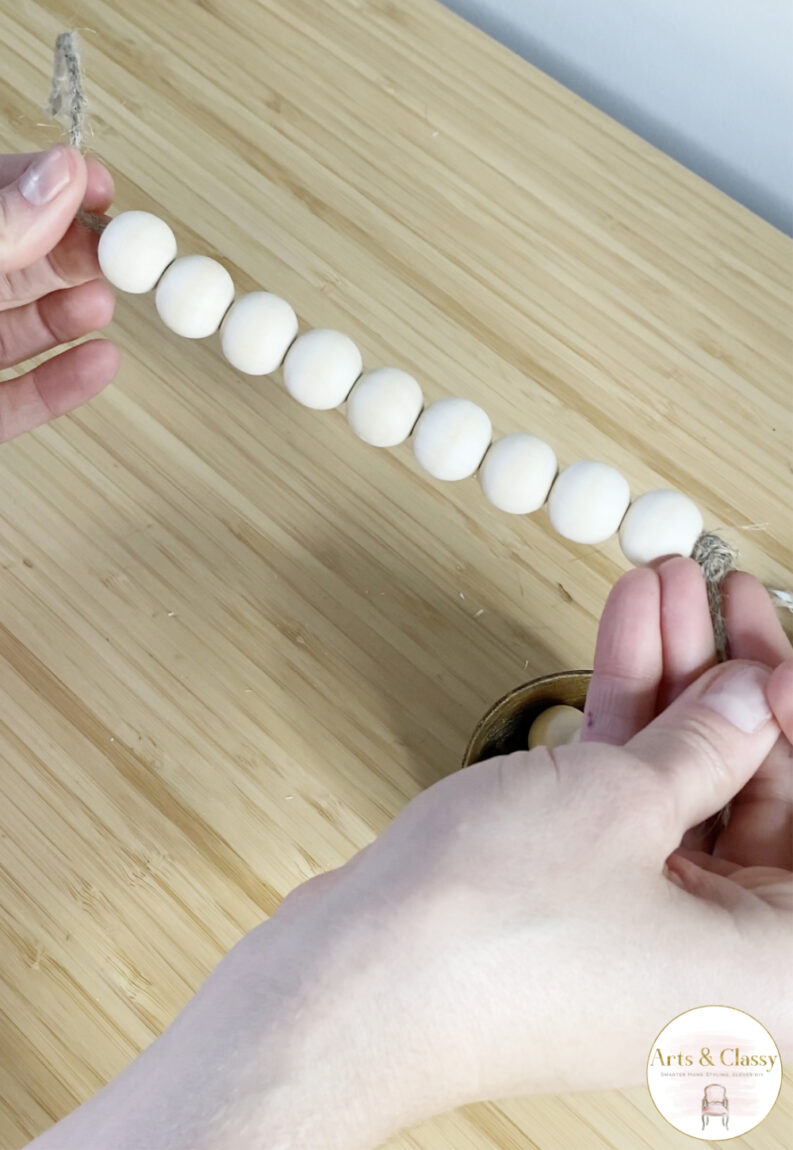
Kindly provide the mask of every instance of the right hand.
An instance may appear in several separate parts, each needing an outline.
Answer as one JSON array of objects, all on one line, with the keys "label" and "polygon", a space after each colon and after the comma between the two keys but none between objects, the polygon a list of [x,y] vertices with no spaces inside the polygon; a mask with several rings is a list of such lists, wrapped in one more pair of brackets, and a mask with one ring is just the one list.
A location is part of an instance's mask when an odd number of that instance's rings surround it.
[{"label": "right hand", "polygon": [[[684,832],[740,794],[783,734],[793,737],[793,661],[775,668],[739,659],[704,672],[622,747],[594,743],[516,753],[454,772],[415,798],[375,840],[343,866],[296,888],[274,915],[233,949],[172,1026],[111,1086],[39,1144],[42,1150],[137,1150],[144,1145],[170,1150],[322,1146],[327,1150],[372,1148],[401,1127],[463,1103],[528,1093],[620,1087],[640,1082],[653,1038],[677,1013],[715,1001],[731,1004],[770,1024],[784,1057],[793,1052],[791,892],[793,874],[766,866],[707,870],[675,855]],[[602,622],[596,664],[602,670],[615,618],[632,619],[650,649],[657,652],[664,615],[657,571],[635,571],[624,577]],[[611,704],[623,720],[630,707],[612,695]],[[744,878],[754,872],[763,876],[750,890]]]},{"label": "right hand", "polygon": [[[581,740],[623,746],[677,698],[699,676],[717,663],[704,579],[694,560],[677,558],[662,562],[656,570],[641,568],[627,573],[614,587],[604,610],[595,658],[595,669],[587,700],[588,721]],[[732,801],[726,827],[717,819],[687,832],[673,862],[685,867],[685,859],[710,872],[735,875],[742,868],[771,867],[793,872],[793,674],[790,667],[793,651],[765,588],[751,575],[736,571],[727,576],[724,586],[724,610],[730,658],[759,662],[773,672],[767,689],[779,724],[789,737],[780,736],[763,763]],[[684,868],[692,882],[697,876],[691,866]]]}]

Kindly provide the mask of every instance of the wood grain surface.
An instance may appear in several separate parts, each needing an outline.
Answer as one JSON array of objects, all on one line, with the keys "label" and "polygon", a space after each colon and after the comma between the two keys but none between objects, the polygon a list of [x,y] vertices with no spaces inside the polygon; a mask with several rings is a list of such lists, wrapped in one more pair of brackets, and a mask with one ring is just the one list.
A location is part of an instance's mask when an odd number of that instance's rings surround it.
[{"label": "wood grain surface", "polygon": [[[300,409],[275,378],[251,381],[225,365],[216,340],[185,342],[160,327],[150,297],[119,299],[112,334],[124,350],[118,382],[92,406],[1,450],[0,466],[0,1147],[16,1148],[97,1089],[165,1026],[225,950],[303,879],[347,860],[419,791],[456,767],[475,722],[498,695],[535,675],[590,664],[597,620],[610,586],[625,566],[616,543],[585,549],[553,536],[545,513],[513,519],[488,506],[475,480],[443,485],[421,475],[407,446],[381,452],[354,439],[341,414]],[[791,586],[791,241],[430,0],[7,0],[0,15],[0,149],[36,150],[58,137],[43,115],[55,35],[69,25],[82,29],[93,130],[89,146],[117,176],[117,209],[150,208],[172,223],[182,249],[221,257],[241,290],[265,286],[292,301],[304,326],[335,326],[357,339],[369,367],[390,362],[416,374],[429,398],[458,393],[484,405],[498,434],[525,429],[550,440],[563,462],[596,457],[622,468],[635,492],[675,485],[701,503],[708,523],[739,544],[744,567],[778,586]],[[691,1143],[663,1123],[644,1090],[469,1107],[392,1140],[388,1150],[671,1150]],[[759,1129],[729,1146],[783,1150],[793,1109],[789,1078],[777,1109]]]}]

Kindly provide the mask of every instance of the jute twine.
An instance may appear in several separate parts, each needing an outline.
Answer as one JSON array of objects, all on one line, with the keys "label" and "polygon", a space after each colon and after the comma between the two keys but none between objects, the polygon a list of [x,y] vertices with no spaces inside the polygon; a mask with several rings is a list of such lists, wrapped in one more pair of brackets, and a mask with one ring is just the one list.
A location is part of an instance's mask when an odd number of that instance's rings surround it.
[{"label": "jute twine", "polygon": [[709,606],[713,628],[717,658],[721,662],[728,658],[728,650],[722,588],[724,580],[729,572],[735,568],[738,556],[736,550],[719,536],[712,532],[703,532],[696,542],[692,556],[702,570],[706,585]]},{"label": "jute twine", "polygon": [[[70,144],[78,150],[83,151],[87,119],[87,109],[78,36],[76,31],[66,31],[57,37],[54,55],[52,85],[47,109],[49,114],[66,125]],[[733,547],[713,532],[704,532],[698,539],[692,555],[702,570],[705,579],[718,659],[724,662],[729,656],[723,606],[722,588],[725,577],[736,566],[738,555]],[[776,605],[793,612],[793,592],[767,588]],[[76,218],[99,233],[107,226],[107,220],[88,212],[81,211]]]},{"label": "jute twine", "polygon": [[67,125],[70,145],[79,151],[83,150],[86,110],[81,60],[77,32],[67,31],[57,36],[54,54],[52,83],[47,110],[53,118],[61,120]]},{"label": "jute twine", "polygon": [[[51,117],[64,123],[67,129],[69,142],[76,150],[83,151],[86,126],[86,100],[84,91],[83,74],[77,31],[66,31],[58,36],[55,43],[52,81],[47,111]],[[77,214],[77,221],[101,234],[108,221],[93,213],[81,210]]]}]

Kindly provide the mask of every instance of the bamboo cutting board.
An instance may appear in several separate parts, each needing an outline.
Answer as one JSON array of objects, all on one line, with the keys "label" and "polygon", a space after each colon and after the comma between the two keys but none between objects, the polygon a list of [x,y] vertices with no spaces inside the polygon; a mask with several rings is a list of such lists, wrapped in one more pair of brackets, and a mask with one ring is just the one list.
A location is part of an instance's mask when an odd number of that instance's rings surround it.
[{"label": "bamboo cutting board", "polygon": [[[499,694],[537,674],[588,664],[605,594],[624,567],[616,542],[585,550],[552,535],[545,513],[517,520],[490,509],[474,480],[442,486],[421,476],[408,447],[381,452],[355,440],[340,413],[315,413],[296,406],[278,381],[241,378],[221,360],[217,341],[181,341],[158,325],[151,298],[120,298],[112,331],[125,353],[118,382],[91,407],[2,449],[0,462],[0,1145],[15,1149],[98,1088],[168,1023],[224,951],[299,882],[346,859],[373,838],[415,793],[455,768],[474,723]],[[0,147],[7,152],[45,147],[56,134],[41,122],[55,35],[69,25],[82,29],[93,125],[91,146],[117,176],[117,208],[153,209],[173,225],[182,249],[221,257],[242,291],[265,286],[292,301],[304,325],[337,327],[358,341],[368,365],[393,363],[414,373],[430,399],[458,393],[484,405],[498,434],[528,429],[553,443],[563,464],[588,456],[619,466],[636,491],[675,485],[701,504],[709,524],[740,545],[744,566],[778,586],[791,586],[790,240],[429,0],[136,0],[21,0],[1,13]],[[658,1118],[645,1090],[470,1107],[393,1140],[389,1150],[640,1149],[689,1146]],[[730,1145],[782,1150],[792,1111],[790,1081],[765,1125]]]}]

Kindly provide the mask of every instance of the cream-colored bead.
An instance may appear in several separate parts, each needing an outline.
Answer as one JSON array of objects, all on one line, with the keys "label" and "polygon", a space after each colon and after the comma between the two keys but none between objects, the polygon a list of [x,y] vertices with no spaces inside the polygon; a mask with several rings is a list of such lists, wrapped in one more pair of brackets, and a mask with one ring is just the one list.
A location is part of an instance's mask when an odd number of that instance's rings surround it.
[{"label": "cream-colored bead", "polygon": [[528,743],[529,749],[540,747],[554,748],[579,742],[585,714],[581,710],[567,705],[557,705],[549,708],[539,714],[532,724],[529,732]]},{"label": "cream-colored bead", "polygon": [[558,533],[574,542],[589,544],[597,544],[605,541],[618,530],[630,502],[630,490],[627,480],[613,467],[597,461],[578,461],[561,472],[551,489],[548,506],[551,524]]},{"label": "cream-colored bead", "polygon": [[177,243],[173,232],[165,221],[147,211],[134,210],[121,213],[112,219],[100,236],[98,247],[98,259],[103,275],[113,286],[122,291],[140,294],[153,289],[165,270],[177,256]]},{"label": "cream-colored bead", "polygon": [[490,448],[485,458],[480,474],[480,480],[483,491],[488,500],[501,510],[515,514],[528,514],[540,508],[546,500],[557,471],[557,458],[551,446],[531,434],[514,433],[497,440]]},{"label": "cream-colored bead", "polygon": [[452,481],[463,479],[473,474],[479,466],[491,441],[492,431],[491,421],[483,409],[467,399],[456,397],[449,397],[437,401],[425,410],[417,422],[413,437],[414,454],[420,465],[437,479]]},{"label": "cream-colored bead", "polygon": [[343,403],[361,372],[362,358],[359,349],[349,337],[337,331],[325,329],[314,329],[298,337],[286,355],[283,368],[283,379],[288,392],[304,406],[318,410],[329,410]]},{"label": "cream-colored bead", "polygon": [[628,560],[635,565],[646,564],[665,556],[678,555],[689,557],[704,526],[702,514],[694,502],[682,493],[672,490],[657,490],[643,494],[635,500],[628,510],[620,530],[620,541],[623,552]]},{"label": "cream-colored bead", "polygon": [[276,295],[266,292],[251,292],[234,301],[221,326],[221,346],[224,356],[232,366],[243,373],[260,376],[271,373],[279,367],[298,330],[297,316],[289,303]]},{"label": "cream-colored bead", "polygon": [[385,367],[364,374],[354,386],[347,402],[346,415],[351,428],[357,436],[371,445],[383,447],[394,446],[401,443],[409,437],[423,406],[423,396],[421,388],[414,378],[400,369]]},{"label": "cream-colored bead", "polygon": [[165,325],[180,336],[193,339],[204,338],[216,332],[234,296],[234,284],[228,271],[217,261],[204,255],[189,255],[175,260],[164,274],[157,288],[155,299],[157,311]]}]

